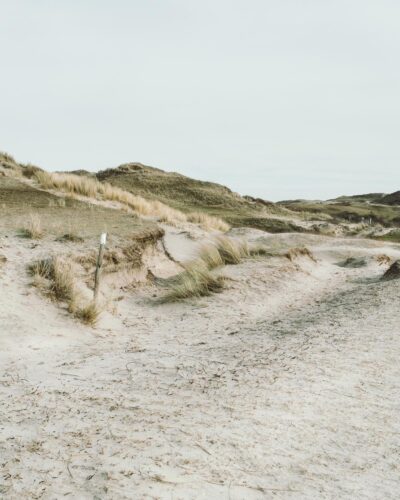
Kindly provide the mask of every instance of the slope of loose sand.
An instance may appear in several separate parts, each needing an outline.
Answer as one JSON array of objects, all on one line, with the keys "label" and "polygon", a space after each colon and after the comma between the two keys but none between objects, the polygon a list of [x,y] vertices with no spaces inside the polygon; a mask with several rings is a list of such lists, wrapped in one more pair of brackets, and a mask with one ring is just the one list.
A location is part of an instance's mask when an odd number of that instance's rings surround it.
[{"label": "slope of loose sand", "polygon": [[[236,230],[232,233],[263,242],[275,249],[308,244],[319,260],[315,263],[305,257],[292,262],[282,258],[254,259],[223,269],[230,279],[225,293],[178,304],[156,305],[153,296],[161,293],[151,284],[125,294],[113,316],[107,312],[96,329],[84,327],[29,286],[25,263],[48,251],[48,242],[33,243],[3,231],[0,241],[0,253],[7,258],[0,266],[0,393],[1,403],[0,436],[0,497],[10,499],[33,498],[233,499],[298,498],[398,498],[400,433],[399,408],[400,368],[399,306],[400,282],[380,282],[376,279],[387,268],[378,266],[375,256],[382,253],[399,258],[400,248],[366,240],[339,240],[306,235],[267,235],[258,231]],[[192,255],[203,238],[193,239],[179,229],[167,229],[165,243],[171,256],[179,260]],[[367,267],[355,269],[338,267],[335,263],[347,256],[367,256]]]}]

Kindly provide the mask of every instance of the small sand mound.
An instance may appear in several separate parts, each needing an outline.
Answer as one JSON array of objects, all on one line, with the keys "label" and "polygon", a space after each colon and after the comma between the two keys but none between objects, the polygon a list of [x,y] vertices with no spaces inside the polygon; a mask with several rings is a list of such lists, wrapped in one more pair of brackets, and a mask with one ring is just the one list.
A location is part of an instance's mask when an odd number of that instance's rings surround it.
[{"label": "small sand mound", "polygon": [[399,279],[400,277],[400,260],[396,260],[384,274],[382,277],[382,280],[386,280]]},{"label": "small sand mound", "polygon": [[368,264],[365,257],[350,257],[336,264],[338,265],[338,266],[346,268],[357,268],[364,267]]}]

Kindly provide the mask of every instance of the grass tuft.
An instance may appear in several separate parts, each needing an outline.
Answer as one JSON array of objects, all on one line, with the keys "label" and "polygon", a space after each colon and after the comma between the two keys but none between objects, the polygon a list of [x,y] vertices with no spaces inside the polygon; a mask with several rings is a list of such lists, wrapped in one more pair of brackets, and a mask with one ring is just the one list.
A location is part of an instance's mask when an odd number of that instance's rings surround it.
[{"label": "grass tuft", "polygon": [[75,280],[72,268],[70,264],[62,260],[60,256],[56,256],[49,259],[44,259],[33,262],[28,268],[29,274],[34,277],[34,284],[43,286],[43,280],[47,280],[48,284],[48,294],[55,300],[70,302],[74,299],[76,292]]},{"label": "grass tuft", "polygon": [[193,298],[211,295],[213,293],[220,293],[224,288],[226,277],[216,275],[211,272],[213,269],[230,264],[238,264],[242,259],[250,256],[251,252],[246,241],[242,240],[237,240],[224,236],[219,236],[214,241],[202,246],[196,259],[186,265],[185,271],[170,279],[167,284],[168,288],[168,292],[161,298],[161,302],[172,302],[189,298]]},{"label": "grass tuft", "polygon": [[72,264],[63,260],[60,256],[56,256],[49,259],[44,259],[33,262],[28,268],[28,272],[33,278],[33,285],[39,288],[54,300],[66,303],[69,312],[79,319],[85,324],[94,326],[97,322],[102,310],[98,303],[92,302],[85,304],[85,300],[78,288]]},{"label": "grass tuft", "polygon": [[81,308],[76,311],[75,316],[79,318],[84,324],[92,326],[96,325],[99,319],[100,314],[102,313],[102,309],[96,302],[92,301],[87,305]]},{"label": "grass tuft", "polygon": [[312,252],[306,247],[296,247],[291,249],[283,255],[291,261],[293,261],[297,258],[302,256],[307,257],[316,263],[316,259]]},{"label": "grass tuft", "polygon": [[57,256],[52,259],[52,275],[51,277],[52,281],[51,290],[57,300],[69,302],[73,299],[76,292],[76,283],[72,267],[70,263],[64,261],[59,257]]},{"label": "grass tuft", "polygon": [[36,239],[40,239],[44,237],[44,232],[41,221],[40,217],[36,214],[31,214],[25,227],[21,228],[21,235],[26,238]]},{"label": "grass tuft", "polygon": [[168,292],[159,300],[164,303],[174,302],[190,298],[198,298],[211,295],[213,293],[217,293],[222,292],[225,282],[225,278],[222,276],[218,276],[214,275],[202,265],[192,264],[170,282]]},{"label": "grass tuft", "polygon": [[224,264],[228,265],[232,265],[239,264],[242,258],[247,257],[249,253],[247,242],[243,241],[237,240],[223,236],[216,237],[216,245],[219,252],[222,260]]},{"label": "grass tuft", "polygon": [[210,270],[224,265],[224,261],[221,256],[220,252],[218,248],[214,243],[209,243],[211,244],[206,244],[201,247],[198,256],[199,261],[203,263],[206,268]]}]

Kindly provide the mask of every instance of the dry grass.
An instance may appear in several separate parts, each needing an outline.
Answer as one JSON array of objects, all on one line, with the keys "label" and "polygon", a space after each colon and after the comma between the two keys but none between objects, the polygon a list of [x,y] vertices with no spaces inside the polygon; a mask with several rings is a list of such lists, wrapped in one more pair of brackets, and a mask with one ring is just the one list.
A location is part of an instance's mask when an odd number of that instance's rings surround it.
[{"label": "dry grass", "polygon": [[159,300],[163,303],[168,302],[173,302],[190,298],[198,298],[220,292],[224,289],[226,278],[212,274],[213,269],[226,265],[233,265],[238,264],[244,259],[253,256],[285,257],[292,261],[301,256],[305,256],[316,262],[315,258],[309,249],[305,247],[299,248],[294,248],[285,253],[273,252],[262,246],[249,246],[246,240],[238,240],[224,236],[218,236],[214,241],[202,246],[196,259],[192,261],[185,266],[185,271],[170,279],[166,283],[168,290],[166,294]]},{"label": "dry grass", "polygon": [[92,326],[96,325],[99,319],[99,317],[102,312],[102,309],[97,302],[92,301],[87,305],[77,310],[75,314],[84,324]]},{"label": "dry grass", "polygon": [[43,259],[41,260],[35,261],[28,266],[28,271],[31,276],[38,276],[42,278],[49,279],[50,279],[51,275],[51,265],[52,267],[51,259]]},{"label": "dry grass", "polygon": [[74,283],[73,276],[68,266],[58,257],[54,257],[52,258],[39,260],[34,262],[27,267],[30,274],[34,279],[34,285],[44,290],[48,296],[55,300],[71,300],[74,294]]},{"label": "dry grass", "polygon": [[140,196],[131,193],[108,183],[103,183],[94,178],[70,174],[52,173],[39,170],[34,172],[35,178],[43,188],[58,190],[66,193],[70,197],[83,196],[94,199],[104,200],[117,202],[130,209],[142,216],[151,216],[158,217],[161,222],[173,225],[188,221],[195,222],[202,226],[205,230],[215,230],[226,231],[230,227],[222,220],[205,214],[195,213],[187,216],[182,212],[166,205],[156,200],[148,200]]},{"label": "dry grass", "polygon": [[376,259],[379,265],[390,265],[392,261],[392,260],[388,255],[384,254],[380,254],[376,256]]},{"label": "dry grass", "polygon": [[85,304],[85,300],[79,290],[74,269],[71,263],[64,260],[60,256],[56,256],[49,259],[43,259],[32,263],[27,269],[33,278],[33,285],[40,289],[53,300],[66,303],[69,312],[86,324],[94,326],[98,320],[102,310],[99,304],[92,302]]},{"label": "dry grass", "polygon": [[186,268],[186,270],[174,278],[168,285],[169,291],[159,300],[163,303],[174,302],[190,298],[198,298],[211,295],[213,293],[218,293],[222,291],[224,287],[225,279],[223,276],[218,276],[214,275],[202,265],[192,264]]},{"label": "dry grass", "polygon": [[40,171],[34,174],[40,185],[46,189],[60,190],[71,195],[78,195],[96,199],[118,202],[129,207],[136,212],[141,215],[164,217],[168,219],[174,218],[174,220],[185,220],[184,214],[165,205],[157,201],[150,201],[107,183],[102,183],[93,178],[71,174],[49,173],[44,171]]},{"label": "dry grass", "polygon": [[293,261],[299,257],[304,256],[302,257],[307,257],[313,261],[316,262],[316,258],[315,257],[310,250],[306,247],[297,247],[291,249],[283,255],[291,261]]},{"label": "dry grass", "polygon": [[[72,267],[70,263],[66,262],[59,256],[54,257],[49,259],[43,259],[32,263],[28,268],[29,272],[34,278],[42,280],[47,280],[48,284],[47,292],[54,300],[69,302],[75,299],[76,289],[75,279]],[[40,285],[44,282],[40,281]]]},{"label": "dry grass", "polygon": [[246,241],[233,239],[225,236],[219,236],[209,243],[203,245],[200,249],[197,257],[194,262],[196,262],[198,266],[202,266],[207,269],[210,270],[226,265],[238,264],[242,259],[250,256],[251,252]]},{"label": "dry grass", "polygon": [[41,220],[39,216],[35,214],[31,214],[28,220],[26,225],[21,230],[21,235],[27,238],[35,239],[39,239],[43,238],[44,234],[44,230],[42,226]]},{"label": "dry grass", "polygon": [[211,216],[207,214],[199,212],[192,212],[187,215],[187,221],[198,224],[203,228],[210,231],[214,230],[224,232],[229,231],[230,227],[226,222],[219,218]]},{"label": "dry grass", "polygon": [[5,152],[1,151],[0,152],[0,161],[2,161],[10,163],[16,163],[16,162],[13,156]]},{"label": "dry grass", "polygon": [[22,174],[24,177],[31,178],[35,176],[38,172],[42,171],[42,169],[36,166],[29,163],[27,164],[22,166]]},{"label": "dry grass", "polygon": [[198,256],[198,260],[203,263],[206,268],[210,270],[224,265],[224,261],[222,258],[218,248],[215,244],[211,243],[210,244],[206,244],[201,247]]},{"label": "dry grass", "polygon": [[242,259],[250,256],[250,250],[246,241],[233,239],[225,236],[218,236],[214,241],[204,245],[201,247],[197,258],[186,265],[184,271],[168,281],[168,292],[161,298],[161,302],[172,302],[189,298],[196,298],[210,295],[222,291],[225,286],[226,277],[214,275],[211,271],[216,268],[226,265],[233,264],[238,264]]},{"label": "dry grass", "polygon": [[247,257],[250,255],[248,245],[245,240],[236,240],[224,236],[220,236],[216,238],[215,243],[224,264],[229,265],[239,264],[242,259]]},{"label": "dry grass", "polygon": [[57,300],[62,301],[69,302],[73,300],[76,293],[76,282],[72,266],[69,262],[62,261],[64,260],[57,256],[52,259],[52,272],[51,279],[52,281],[51,290]]}]

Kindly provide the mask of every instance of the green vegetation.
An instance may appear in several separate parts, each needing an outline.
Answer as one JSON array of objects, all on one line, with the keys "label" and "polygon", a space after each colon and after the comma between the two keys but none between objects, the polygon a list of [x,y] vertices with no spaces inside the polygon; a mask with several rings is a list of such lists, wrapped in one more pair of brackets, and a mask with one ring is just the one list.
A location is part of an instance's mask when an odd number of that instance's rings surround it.
[{"label": "green vegetation", "polygon": [[[134,212],[142,216],[154,216],[161,222],[178,226],[185,222],[192,222],[208,230],[228,231],[229,225],[235,227],[249,227],[273,233],[298,232],[333,235],[337,234],[357,236],[360,232],[366,237],[366,225],[400,228],[400,196],[400,192],[385,195],[376,193],[340,197],[334,200],[324,201],[291,200],[274,203],[248,196],[242,196],[219,184],[192,179],[174,172],[167,172],[137,163],[130,163],[95,173],[90,173],[83,170],[76,171],[75,175],[67,174],[48,173],[35,166],[18,164],[11,156],[0,153],[0,174],[3,183],[16,182],[25,177],[36,179],[44,189],[61,191],[66,194],[63,198],[44,191],[35,190],[33,186],[20,182],[18,189],[28,205],[32,202],[32,209],[38,204],[38,200],[47,199],[47,203],[55,208],[63,202],[67,209],[82,196],[91,199],[116,202],[132,216]],[[9,209],[9,193],[0,187],[0,206]],[[373,228],[369,237],[374,237],[377,228]],[[365,223],[364,227],[354,225]],[[396,240],[396,234],[389,239]],[[47,223],[44,217],[43,226]]]},{"label": "green vegetation", "polygon": [[224,287],[225,277],[216,275],[208,271],[201,263],[191,265],[184,271],[169,281],[168,290],[160,299],[161,303],[173,302],[189,298],[197,298],[211,295],[213,293],[218,293],[222,291]]},{"label": "green vegetation", "polygon": [[269,255],[262,246],[253,247],[249,247],[246,241],[234,239],[224,236],[219,236],[209,243],[202,246],[196,259],[187,264],[183,272],[166,280],[164,284],[168,291],[161,297],[160,302],[172,302],[183,299],[207,296],[213,293],[218,293],[223,290],[226,278],[222,276],[216,275],[212,272],[215,268],[221,267],[225,265],[234,265],[238,264],[245,258],[252,256],[261,256]]},{"label": "green vegetation", "polygon": [[[210,215],[224,220],[233,226],[264,227],[276,227],[276,232],[296,229],[281,223],[276,218],[268,222],[267,217],[274,216],[288,215],[288,210],[273,203],[249,197],[243,197],[224,186],[215,183],[202,181],[190,178],[174,172],[167,172],[151,167],[136,163],[130,163],[115,168],[102,171],[96,174],[97,179],[151,200],[158,200],[189,215],[188,219],[195,218],[194,212],[198,218],[201,214]],[[259,223],[258,218],[262,219]]]},{"label": "green vegetation", "polygon": [[321,202],[301,200],[280,202],[279,204],[295,212],[308,212],[317,215],[322,214],[327,215],[331,218],[330,222],[334,223],[358,223],[362,222],[369,223],[369,219],[374,224],[378,223],[386,227],[400,227],[400,206],[387,206],[368,203],[359,201]]},{"label": "green vegetation", "polygon": [[378,240],[392,242],[396,243],[400,243],[400,230],[393,230],[383,235],[373,237],[373,238]]}]

